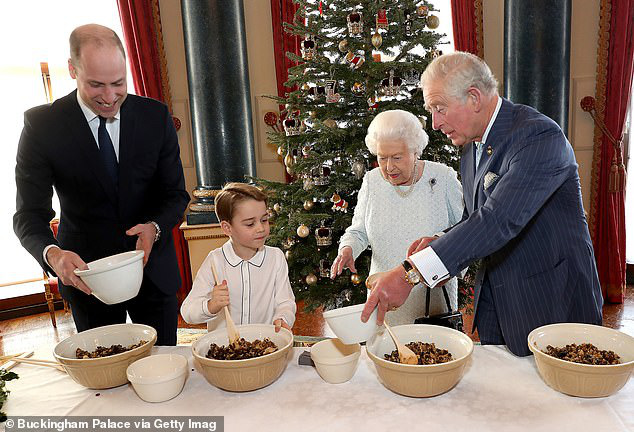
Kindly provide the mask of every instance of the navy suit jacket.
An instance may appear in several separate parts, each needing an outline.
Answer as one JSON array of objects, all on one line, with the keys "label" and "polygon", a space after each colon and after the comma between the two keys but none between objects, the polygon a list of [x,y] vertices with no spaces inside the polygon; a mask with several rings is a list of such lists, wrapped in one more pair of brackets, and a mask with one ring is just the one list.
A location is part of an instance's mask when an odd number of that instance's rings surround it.
[{"label": "navy suit jacket", "polygon": [[[465,204],[464,218],[443,236],[432,242],[431,246],[453,276],[474,260],[483,259],[482,272],[486,272],[503,336],[509,349],[517,355],[528,355],[527,334],[541,325],[562,322],[578,322],[600,324],[602,320],[602,298],[592,245],[583,208],[577,163],[571,146],[556,123],[534,109],[504,100],[485,144],[492,152],[484,151],[476,172],[474,161],[474,143],[464,146],[461,162],[461,175]],[[475,293],[475,311],[476,315],[482,277],[478,277]]]},{"label": "navy suit jacket", "polygon": [[[181,219],[189,199],[185,186],[176,133],[167,106],[155,100],[129,94],[121,107],[120,118],[119,184],[116,188],[102,163],[97,145],[74,92],[50,104],[32,108],[25,113],[25,123],[18,148],[16,171],[17,195],[13,229],[23,245],[46,271],[53,272],[43,261],[43,249],[50,244],[56,244],[65,249],[74,251],[86,262],[121,252],[135,249],[136,237],[126,236],[125,231],[137,224],[154,220],[161,228],[161,238],[153,246],[144,274],[165,294],[174,294],[180,285],[180,277],[171,230]],[[51,205],[53,186],[58,194],[61,210],[60,221],[57,239],[53,238],[48,222],[54,215]]]}]

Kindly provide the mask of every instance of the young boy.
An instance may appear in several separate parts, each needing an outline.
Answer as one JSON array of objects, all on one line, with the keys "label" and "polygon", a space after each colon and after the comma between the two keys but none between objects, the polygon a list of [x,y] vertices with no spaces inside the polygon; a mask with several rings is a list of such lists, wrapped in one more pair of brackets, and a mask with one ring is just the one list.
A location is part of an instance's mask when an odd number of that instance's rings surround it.
[{"label": "young boy", "polygon": [[[215,198],[215,211],[225,234],[231,239],[222,246],[210,252],[199,269],[190,292],[181,307],[181,316],[190,324],[206,322],[209,331],[226,326],[223,307],[228,306],[231,316],[236,324],[260,323],[274,323],[276,332],[282,327],[290,330],[295,320],[296,307],[295,300],[288,277],[288,267],[283,253],[280,249],[264,245],[270,231],[265,194],[256,187],[241,183],[228,183]],[[220,284],[215,286],[211,265],[213,259]]]}]

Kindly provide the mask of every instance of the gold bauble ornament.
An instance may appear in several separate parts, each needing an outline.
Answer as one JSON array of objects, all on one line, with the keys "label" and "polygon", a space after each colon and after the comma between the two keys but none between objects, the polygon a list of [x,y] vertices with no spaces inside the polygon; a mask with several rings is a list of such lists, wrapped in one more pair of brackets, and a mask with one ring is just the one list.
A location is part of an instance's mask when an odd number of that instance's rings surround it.
[{"label": "gold bauble ornament", "polygon": [[292,254],[290,250],[288,250],[285,252],[285,256],[287,260],[290,260],[292,256]]},{"label": "gold bauble ornament", "polygon": [[289,166],[286,167],[286,172],[287,172],[289,176],[294,176],[295,173],[294,168],[295,167]]},{"label": "gold bauble ornament", "polygon": [[378,31],[372,35],[371,42],[373,46],[377,49],[382,45],[382,37],[381,35]]},{"label": "gold bauble ornament", "polygon": [[304,83],[302,86],[302,90],[306,91],[310,90],[310,87],[308,83]]},{"label": "gold bauble ornament", "polygon": [[351,282],[355,285],[357,285],[361,283],[361,277],[357,274],[355,273],[350,276]]},{"label": "gold bauble ornament", "polygon": [[305,280],[308,285],[315,285],[317,282],[317,277],[315,274],[311,273],[306,276]]},{"label": "gold bauble ornament", "polygon": [[435,29],[439,27],[440,20],[439,19],[436,15],[429,15],[427,19],[427,27],[431,29]]},{"label": "gold bauble ornament", "polygon": [[294,164],[294,159],[290,152],[288,152],[284,158],[284,163],[287,168],[290,167],[292,167]]},{"label": "gold bauble ornament", "polygon": [[284,152],[285,150],[283,146],[279,146],[277,149],[277,152],[278,156],[283,157],[284,157]]},{"label": "gold bauble ornament", "polygon": [[297,229],[297,235],[301,238],[305,238],[309,235],[310,231],[308,227],[306,225],[302,224]]},{"label": "gold bauble ornament", "polygon": [[304,209],[308,211],[313,209],[314,207],[314,202],[311,200],[305,200],[303,204]]},{"label": "gold bauble ornament", "polygon": [[324,125],[328,127],[329,128],[333,129],[337,127],[337,123],[335,120],[331,119],[327,119],[323,121]]},{"label": "gold bauble ornament", "polygon": [[273,207],[273,210],[278,213],[281,211],[281,205],[279,203],[275,203]]},{"label": "gold bauble ornament", "polygon": [[338,47],[340,51],[344,53],[348,51],[348,43],[347,39],[343,39],[343,40],[339,42]]}]

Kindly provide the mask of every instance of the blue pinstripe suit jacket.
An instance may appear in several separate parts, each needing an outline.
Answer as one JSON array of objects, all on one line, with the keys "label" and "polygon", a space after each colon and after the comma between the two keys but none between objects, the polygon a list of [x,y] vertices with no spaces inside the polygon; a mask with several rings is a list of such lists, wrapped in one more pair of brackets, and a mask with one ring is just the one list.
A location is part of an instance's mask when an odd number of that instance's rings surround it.
[{"label": "blue pinstripe suit jacket", "polygon": [[[561,322],[579,322],[600,324],[602,320],[602,298],[592,245],[583,209],[577,163],[571,146],[556,123],[532,108],[504,100],[485,144],[492,152],[484,151],[479,165],[474,174],[474,144],[464,146],[461,162],[461,170],[465,207],[463,219],[443,236],[430,244],[452,276],[475,260],[483,259],[482,269],[488,277],[501,329],[507,346],[515,355],[528,355],[527,336],[531,330],[545,324]],[[480,289],[478,283],[475,293],[476,315]],[[481,335],[488,329],[478,328]]]}]

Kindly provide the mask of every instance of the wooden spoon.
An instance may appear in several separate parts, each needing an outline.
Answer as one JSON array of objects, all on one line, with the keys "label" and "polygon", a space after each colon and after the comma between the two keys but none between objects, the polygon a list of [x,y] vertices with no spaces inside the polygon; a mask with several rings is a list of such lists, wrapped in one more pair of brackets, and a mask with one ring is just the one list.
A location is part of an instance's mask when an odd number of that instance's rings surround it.
[{"label": "wooden spoon", "polygon": [[[226,319],[227,331],[230,344],[233,344],[239,341],[240,335],[238,330],[231,316],[227,306],[224,306],[225,318]],[[219,281],[213,260],[212,258],[211,263],[211,267],[215,283],[215,285],[219,285]]]},{"label": "wooden spoon", "polygon": [[418,364],[418,356],[410,349],[399,341],[394,334],[388,324],[384,321],[384,325],[394,342],[398,351],[400,363],[405,364],[409,364],[413,365]]}]

